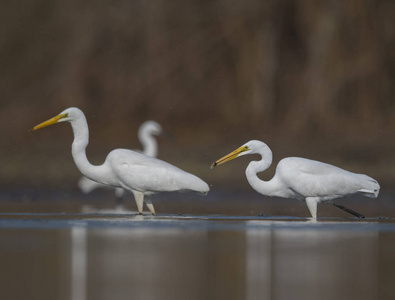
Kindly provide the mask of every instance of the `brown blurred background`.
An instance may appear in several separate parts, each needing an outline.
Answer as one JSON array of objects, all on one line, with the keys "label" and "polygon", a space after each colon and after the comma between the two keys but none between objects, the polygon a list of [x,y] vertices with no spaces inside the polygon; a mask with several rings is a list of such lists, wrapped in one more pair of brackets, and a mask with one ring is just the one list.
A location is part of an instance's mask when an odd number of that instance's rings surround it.
[{"label": "brown blurred background", "polygon": [[28,129],[72,106],[80,107],[88,118],[91,141],[87,151],[92,163],[101,163],[109,151],[117,147],[141,148],[137,138],[137,127],[145,120],[154,119],[173,135],[174,139],[159,138],[159,157],[201,177],[216,188],[232,189],[241,188],[250,189],[244,175],[248,159],[243,158],[213,171],[209,170],[209,163],[251,139],[264,140],[274,152],[274,165],[262,178],[268,179],[273,175],[276,163],[283,157],[298,156],[325,161],[359,173],[365,173],[377,179],[384,188],[391,188],[395,180],[395,103],[394,99],[395,55],[395,1],[287,1],[155,0],[111,1],[33,0],[33,1],[0,1],[0,56],[1,146],[0,185],[4,187],[52,187],[73,188],[80,175],[73,162],[70,151],[72,132],[68,124],[61,124],[29,134]]}]

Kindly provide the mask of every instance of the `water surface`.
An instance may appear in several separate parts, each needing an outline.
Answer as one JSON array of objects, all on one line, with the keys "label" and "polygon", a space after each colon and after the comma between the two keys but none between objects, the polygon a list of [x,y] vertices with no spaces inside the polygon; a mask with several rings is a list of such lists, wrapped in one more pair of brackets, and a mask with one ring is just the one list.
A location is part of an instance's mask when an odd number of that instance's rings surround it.
[{"label": "water surface", "polygon": [[[263,214],[261,210],[248,213],[254,202],[240,208],[240,203],[233,204],[232,199],[225,197],[229,202],[217,201],[209,204],[216,207],[226,206],[229,211],[234,204],[234,213],[167,213],[165,207],[182,209],[187,202],[182,197],[173,203],[170,199],[156,210],[165,211],[157,216],[137,215],[131,202],[122,208],[111,202],[104,207],[89,200],[75,201],[54,201],[51,205],[45,201],[1,202],[0,231],[1,294],[4,299],[245,299],[391,299],[395,296],[393,285],[395,278],[395,221],[387,209],[386,216],[376,214],[369,209],[370,203],[361,206],[360,211],[373,213],[363,220],[350,217],[337,210],[326,211],[335,216],[323,216],[316,223],[304,216],[304,207],[300,205],[300,213],[292,215]],[[207,199],[192,209],[198,212],[206,210]]]}]

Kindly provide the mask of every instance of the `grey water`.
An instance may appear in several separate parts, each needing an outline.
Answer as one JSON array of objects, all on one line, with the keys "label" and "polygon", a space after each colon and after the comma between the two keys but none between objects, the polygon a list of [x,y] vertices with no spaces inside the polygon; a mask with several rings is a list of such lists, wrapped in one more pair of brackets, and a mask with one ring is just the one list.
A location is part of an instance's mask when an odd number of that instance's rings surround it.
[{"label": "grey water", "polygon": [[341,203],[366,214],[367,219],[358,219],[330,206],[319,207],[319,218],[317,222],[311,221],[304,206],[292,201],[255,198],[254,194],[245,193],[235,194],[218,193],[208,199],[184,194],[170,195],[152,199],[159,214],[138,216],[133,202],[120,203],[98,195],[84,197],[70,193],[60,194],[56,192],[44,196],[16,197],[12,194],[3,194],[0,198],[0,293],[2,299],[240,299],[394,299],[393,283],[395,279],[395,216],[392,204],[393,194],[384,195],[381,200],[350,199]]}]

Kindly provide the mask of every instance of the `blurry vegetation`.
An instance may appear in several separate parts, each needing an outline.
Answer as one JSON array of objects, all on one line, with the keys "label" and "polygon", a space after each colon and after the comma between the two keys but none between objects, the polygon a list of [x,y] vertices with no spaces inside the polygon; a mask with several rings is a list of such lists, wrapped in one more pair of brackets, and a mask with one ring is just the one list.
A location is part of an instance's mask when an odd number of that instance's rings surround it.
[{"label": "blurry vegetation", "polygon": [[30,1],[1,1],[0,6],[0,84],[2,152],[3,160],[0,175],[3,184],[18,180],[26,184],[42,182],[58,183],[78,178],[69,150],[72,139],[70,128],[52,128],[29,137],[27,129],[71,106],[78,106],[86,113],[91,131],[91,146],[87,151],[93,162],[103,161],[106,152],[116,147],[139,148],[135,131],[145,119],[155,119],[177,138],[173,141],[161,140],[160,157],[201,176],[207,180],[218,180],[232,176],[244,177],[242,168],[236,163],[230,172],[213,174],[208,171],[209,163],[250,139],[265,140],[274,152],[275,160],[294,155],[323,160],[366,173],[384,182],[395,180],[395,83],[395,1],[347,1],[235,0],[191,1],[137,0],[99,1],[34,0]]}]

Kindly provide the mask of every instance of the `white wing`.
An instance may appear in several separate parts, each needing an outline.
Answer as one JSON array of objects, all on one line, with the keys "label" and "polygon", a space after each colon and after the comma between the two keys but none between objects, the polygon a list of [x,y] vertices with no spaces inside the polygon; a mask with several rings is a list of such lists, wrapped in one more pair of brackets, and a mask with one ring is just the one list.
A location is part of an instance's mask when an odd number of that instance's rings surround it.
[{"label": "white wing", "polygon": [[116,149],[109,154],[104,165],[111,167],[114,174],[118,181],[120,186],[125,186],[135,190],[144,192],[146,191],[155,192],[172,191],[189,190],[197,192],[205,193],[209,191],[208,185],[203,181],[197,177],[159,159],[154,158],[126,149]]},{"label": "white wing", "polygon": [[324,200],[334,199],[342,196],[360,192],[376,197],[380,188],[379,184],[372,178],[366,175],[353,173],[329,164],[307,159],[294,157],[290,157],[282,160],[277,166],[276,175],[278,174],[286,185],[296,193],[304,197],[313,197],[317,196]]}]

